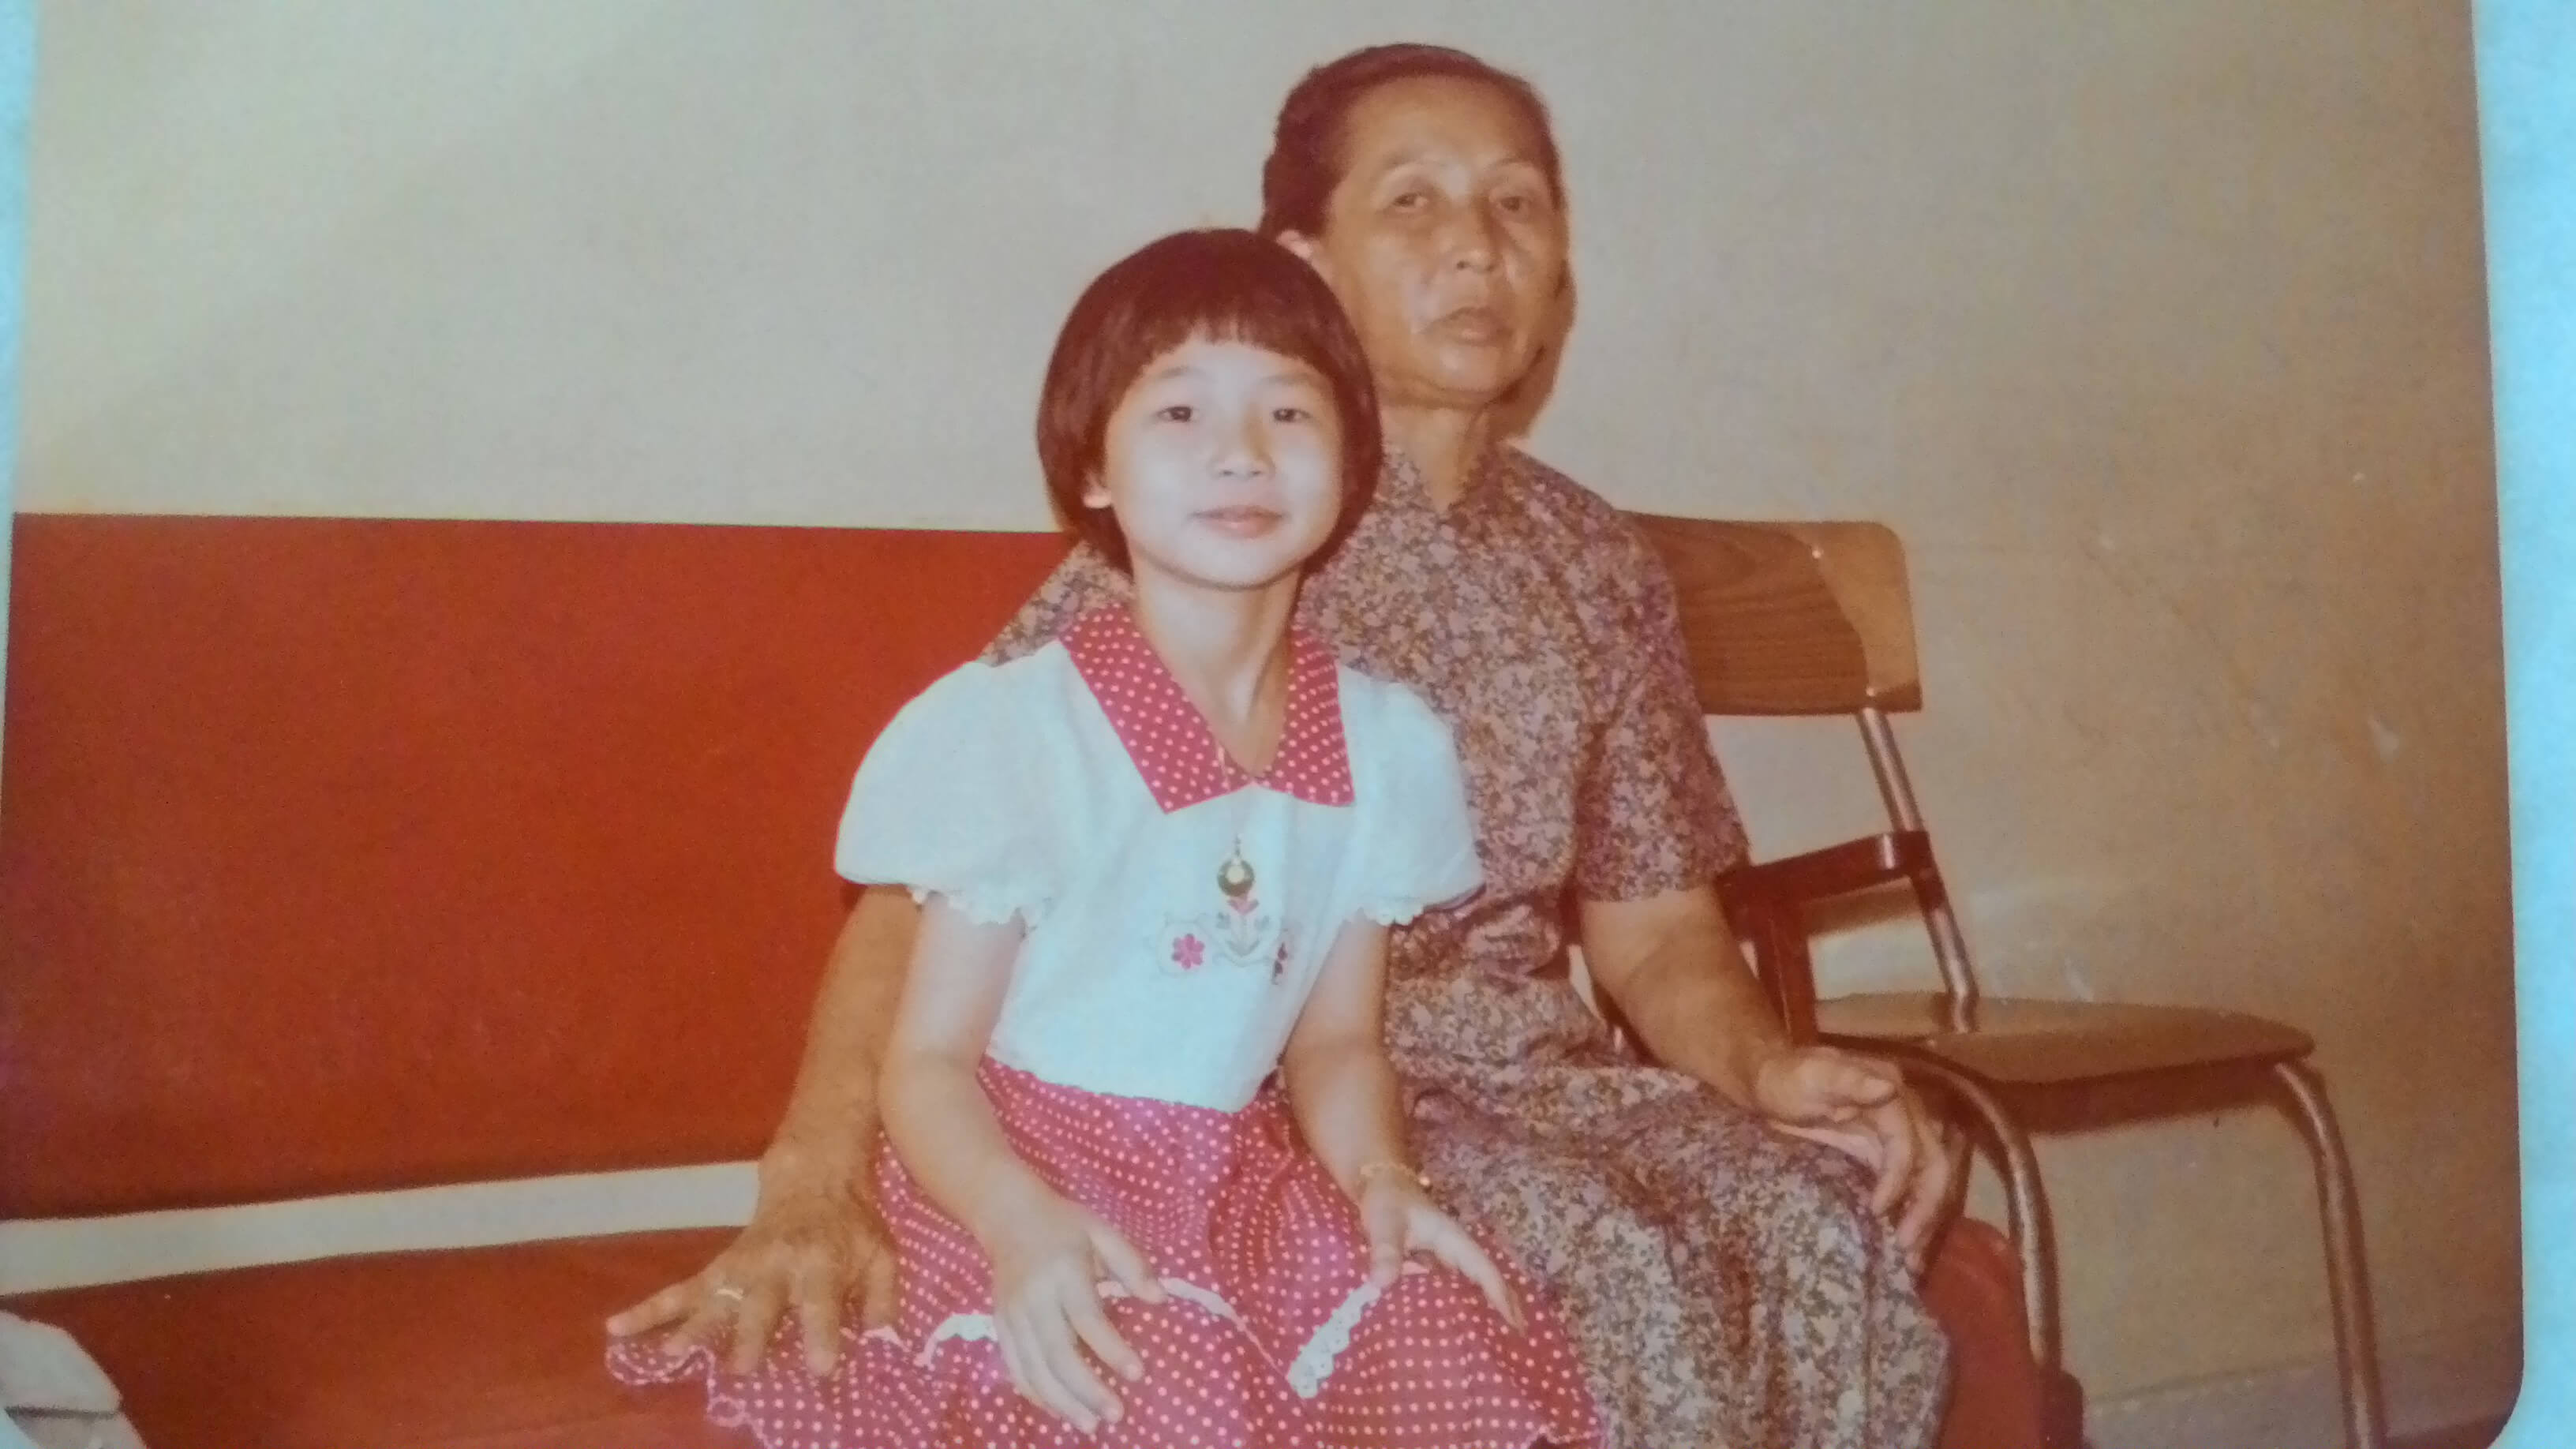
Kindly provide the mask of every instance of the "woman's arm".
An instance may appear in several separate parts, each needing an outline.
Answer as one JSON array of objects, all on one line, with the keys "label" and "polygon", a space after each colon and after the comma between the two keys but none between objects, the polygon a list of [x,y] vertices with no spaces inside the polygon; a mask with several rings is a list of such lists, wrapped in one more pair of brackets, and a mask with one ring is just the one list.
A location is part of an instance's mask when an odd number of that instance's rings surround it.
[{"label": "woman's arm", "polygon": [[1694,886],[1629,901],[1582,901],[1578,924],[1587,970],[1658,1062],[1701,1080],[1741,1106],[1758,1107],[1757,1083],[1766,1065],[1789,1054],[1789,1037],[1747,963],[1712,886]]},{"label": "woman's arm", "polygon": [[869,1169],[878,1120],[877,1086],[886,1043],[919,927],[920,911],[904,890],[889,887],[864,890],[834,943],[809,1023],[805,1048],[782,1120],[760,1165],[764,1202],[775,1185],[781,1194],[834,1193],[873,1206],[873,1185]]},{"label": "woman's arm", "polygon": [[865,1328],[891,1323],[895,1305],[893,1265],[874,1206],[870,1166],[877,1129],[876,1080],[919,913],[904,890],[882,889],[865,892],[834,942],[812,1016],[806,1048],[783,1122],[759,1163],[754,1214],[737,1238],[697,1273],[638,1302],[610,1319],[607,1331],[620,1337],[677,1325],[664,1344],[674,1354],[730,1338],[734,1370],[750,1373],[780,1319],[792,1313],[800,1325],[809,1371],[820,1378],[835,1368],[844,1303],[855,1302]]}]

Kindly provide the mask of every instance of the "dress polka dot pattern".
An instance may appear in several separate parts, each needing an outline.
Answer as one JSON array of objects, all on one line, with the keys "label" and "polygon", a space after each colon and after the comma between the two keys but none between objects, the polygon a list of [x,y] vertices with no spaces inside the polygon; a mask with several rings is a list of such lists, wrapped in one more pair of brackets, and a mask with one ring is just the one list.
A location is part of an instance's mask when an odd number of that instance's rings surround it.
[{"label": "dress polka dot pattern", "polygon": [[1148,642],[1126,608],[1099,609],[1066,631],[1062,641],[1163,812],[1170,813],[1256,784],[1320,805],[1348,805],[1355,799],[1333,656],[1303,630],[1293,632],[1287,719],[1273,760],[1265,773],[1256,778],[1228,756],[1204,718]]},{"label": "dress polka dot pattern", "polygon": [[1159,1306],[1109,1293],[1105,1312],[1147,1365],[1142,1381],[1118,1385],[1126,1415],[1089,1438],[1016,1394],[990,1335],[990,1271],[975,1240],[918,1192],[891,1151],[879,1152],[879,1195],[902,1267],[893,1330],[843,1330],[843,1366],[819,1383],[806,1373],[795,1327],[783,1323],[755,1371],[737,1376],[704,1350],[670,1361],[647,1339],[616,1343],[610,1370],[633,1385],[702,1377],[716,1422],[748,1429],[764,1449],[1075,1449],[1519,1449],[1600,1444],[1592,1405],[1566,1334],[1526,1279],[1506,1261],[1503,1269],[1529,1311],[1529,1328],[1514,1331],[1460,1275],[1415,1264],[1382,1296],[1368,1292],[1365,1241],[1353,1206],[1298,1140],[1284,1101],[1272,1090],[1240,1113],[1081,1092],[988,1061],[980,1076],[1014,1149],[1059,1192],[1099,1213],[1138,1246],[1168,1290]]}]

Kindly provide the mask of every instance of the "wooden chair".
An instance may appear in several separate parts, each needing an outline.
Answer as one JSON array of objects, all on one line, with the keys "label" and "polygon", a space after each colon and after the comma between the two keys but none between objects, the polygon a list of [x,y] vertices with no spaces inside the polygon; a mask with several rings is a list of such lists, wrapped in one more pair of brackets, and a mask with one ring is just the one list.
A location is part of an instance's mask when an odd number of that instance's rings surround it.
[{"label": "wooden chair", "polygon": [[[1891,828],[1844,844],[1744,867],[1719,882],[1726,904],[1791,1035],[1886,1054],[1934,1084],[1981,1121],[1997,1146],[2007,1193],[2008,1231],[2020,1254],[2031,1353],[2045,1375],[2062,1383],[2054,1245],[2035,1154],[2007,1098],[2153,1074],[2263,1070],[2279,1080],[2305,1129],[2318,1185],[2348,1446],[2381,1449],[2386,1440],[2352,1174],[2322,1082],[2307,1063],[2313,1041],[2293,1026],[2236,1012],[2179,1007],[1981,997],[1888,716],[1922,707],[1911,604],[1901,544],[1888,528],[1868,523],[1738,523],[1633,515],[1663,556],[1678,592],[1683,630],[1701,703],[1713,715],[1846,717],[1856,722]],[[1817,999],[1808,946],[1808,907],[1898,885],[1909,886],[1941,973],[1941,991]]]}]

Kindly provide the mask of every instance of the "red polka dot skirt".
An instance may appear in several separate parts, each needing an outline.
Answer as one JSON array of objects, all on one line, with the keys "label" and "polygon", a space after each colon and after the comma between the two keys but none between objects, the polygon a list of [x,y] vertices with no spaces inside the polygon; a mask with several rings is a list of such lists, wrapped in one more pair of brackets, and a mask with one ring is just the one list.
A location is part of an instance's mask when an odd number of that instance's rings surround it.
[{"label": "red polka dot skirt", "polygon": [[987,1062],[982,1079],[1013,1146],[1054,1188],[1109,1220],[1145,1254],[1168,1291],[1162,1304],[1144,1304],[1113,1288],[1105,1312],[1146,1365],[1140,1382],[1112,1381],[1126,1412],[1089,1438],[1015,1393],[991,1336],[989,1271],[974,1239],[921,1195],[889,1151],[880,1154],[880,1199],[900,1259],[898,1319],[891,1330],[843,1330],[843,1363],[823,1382],[807,1374],[793,1321],[783,1324],[754,1372],[737,1376],[704,1350],[670,1361],[650,1337],[612,1344],[608,1368],[629,1385],[702,1378],[714,1422],[747,1429],[764,1449],[1519,1449],[1600,1444],[1596,1416],[1565,1332],[1529,1283],[1505,1260],[1504,1270],[1527,1309],[1528,1329],[1513,1330],[1460,1275],[1416,1263],[1382,1295],[1367,1285],[1365,1243],[1353,1206],[1298,1141],[1283,1100],[1270,1091],[1241,1113],[1080,1092]]}]

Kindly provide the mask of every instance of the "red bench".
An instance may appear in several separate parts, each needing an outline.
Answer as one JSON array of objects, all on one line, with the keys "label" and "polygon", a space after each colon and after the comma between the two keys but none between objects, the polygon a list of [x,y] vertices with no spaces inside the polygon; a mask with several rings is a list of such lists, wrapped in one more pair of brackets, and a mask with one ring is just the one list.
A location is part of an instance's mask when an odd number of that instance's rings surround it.
[{"label": "red bench", "polygon": [[[630,525],[35,516],[17,520],[0,815],[0,1218],[60,1218],[748,1158],[761,1148],[787,1094],[820,964],[849,896],[829,870],[829,841],[857,754],[905,698],[981,645],[1060,553],[1049,536]],[[699,1230],[281,1264],[25,1294],[0,1306],[71,1330],[113,1376],[151,1449],[673,1449],[744,1442],[705,1425],[691,1392],[624,1392],[600,1368],[604,1314],[701,1265],[728,1234]],[[1944,1443],[1962,1449],[2036,1445],[2037,1405],[2009,1252],[1983,1223],[1952,1233],[1930,1284],[1964,1367]]]}]

